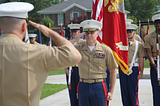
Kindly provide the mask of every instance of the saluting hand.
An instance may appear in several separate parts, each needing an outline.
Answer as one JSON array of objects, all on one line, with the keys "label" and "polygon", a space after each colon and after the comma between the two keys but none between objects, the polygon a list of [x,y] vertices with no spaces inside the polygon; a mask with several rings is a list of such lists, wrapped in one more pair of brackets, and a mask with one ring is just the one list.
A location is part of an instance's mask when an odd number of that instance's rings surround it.
[{"label": "saluting hand", "polygon": [[79,34],[72,40],[69,41],[73,44],[74,44],[74,43],[79,41],[79,39],[85,35],[85,32],[83,32]]},{"label": "saluting hand", "polygon": [[50,37],[50,31],[51,29],[43,25],[35,23],[36,22],[29,21],[30,24],[35,27],[41,30],[45,36]]},{"label": "saluting hand", "polygon": [[75,38],[76,41],[77,39],[77,41],[86,34],[84,33],[86,32],[81,32],[83,33],[79,33]]}]

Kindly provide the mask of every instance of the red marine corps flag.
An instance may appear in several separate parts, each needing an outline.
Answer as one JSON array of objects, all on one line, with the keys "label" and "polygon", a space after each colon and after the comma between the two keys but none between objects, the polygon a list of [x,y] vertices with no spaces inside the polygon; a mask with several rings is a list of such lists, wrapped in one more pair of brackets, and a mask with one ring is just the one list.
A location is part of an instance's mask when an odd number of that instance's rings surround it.
[{"label": "red marine corps flag", "polygon": [[131,73],[128,68],[128,52],[127,35],[125,21],[124,4],[124,0],[93,0],[92,3],[92,11],[93,9],[92,15],[92,19],[96,20],[102,23],[101,32],[99,35],[99,37],[97,39],[99,42],[104,44],[108,46],[112,49],[114,55],[117,62],[121,68],[121,69],[125,74],[129,74]]},{"label": "red marine corps flag", "polygon": [[124,0],[104,0],[103,15],[103,30],[102,43],[108,46],[112,49],[114,56],[117,62],[121,68],[121,69],[124,73],[129,75],[131,72],[128,68],[128,49],[127,36],[125,20]]}]

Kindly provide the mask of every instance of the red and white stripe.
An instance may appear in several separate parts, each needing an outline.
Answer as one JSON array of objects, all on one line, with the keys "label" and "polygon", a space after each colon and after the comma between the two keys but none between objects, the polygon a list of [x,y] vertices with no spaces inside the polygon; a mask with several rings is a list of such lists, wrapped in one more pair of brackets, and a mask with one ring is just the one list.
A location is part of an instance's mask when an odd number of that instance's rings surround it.
[{"label": "red and white stripe", "polygon": [[102,42],[102,37],[103,23],[103,0],[93,0],[92,3],[92,19],[96,20],[100,22],[101,22],[102,26],[100,29],[102,31],[99,33],[99,37],[97,39],[101,44]]}]

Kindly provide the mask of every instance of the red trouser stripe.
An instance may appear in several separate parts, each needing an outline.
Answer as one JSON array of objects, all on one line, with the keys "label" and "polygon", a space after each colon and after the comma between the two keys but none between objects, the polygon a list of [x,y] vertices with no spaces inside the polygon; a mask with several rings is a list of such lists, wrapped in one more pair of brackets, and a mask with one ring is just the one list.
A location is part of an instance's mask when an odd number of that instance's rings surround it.
[{"label": "red trouser stripe", "polygon": [[105,104],[106,104],[105,106],[107,106],[107,94],[107,90],[105,82],[103,81],[102,83],[104,90],[106,102]]},{"label": "red trouser stripe", "polygon": [[78,90],[80,82],[79,82],[77,86],[77,91],[78,97],[79,99],[79,95]]},{"label": "red trouser stripe", "polygon": [[[136,103],[135,106],[139,106],[138,96],[139,92],[139,89],[137,93],[136,91],[136,97],[135,95],[136,99]],[[137,83],[136,90],[137,92],[137,88],[138,86],[139,80],[137,78]],[[139,76],[140,69],[139,65],[138,68],[138,74]]]}]

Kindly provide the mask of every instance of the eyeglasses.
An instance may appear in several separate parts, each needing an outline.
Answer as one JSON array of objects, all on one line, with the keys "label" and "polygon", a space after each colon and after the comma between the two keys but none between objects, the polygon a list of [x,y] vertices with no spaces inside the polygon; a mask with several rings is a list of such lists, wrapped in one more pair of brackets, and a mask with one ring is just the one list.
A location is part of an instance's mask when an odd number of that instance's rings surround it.
[{"label": "eyeglasses", "polygon": [[97,31],[86,31],[86,35],[93,34]]}]

